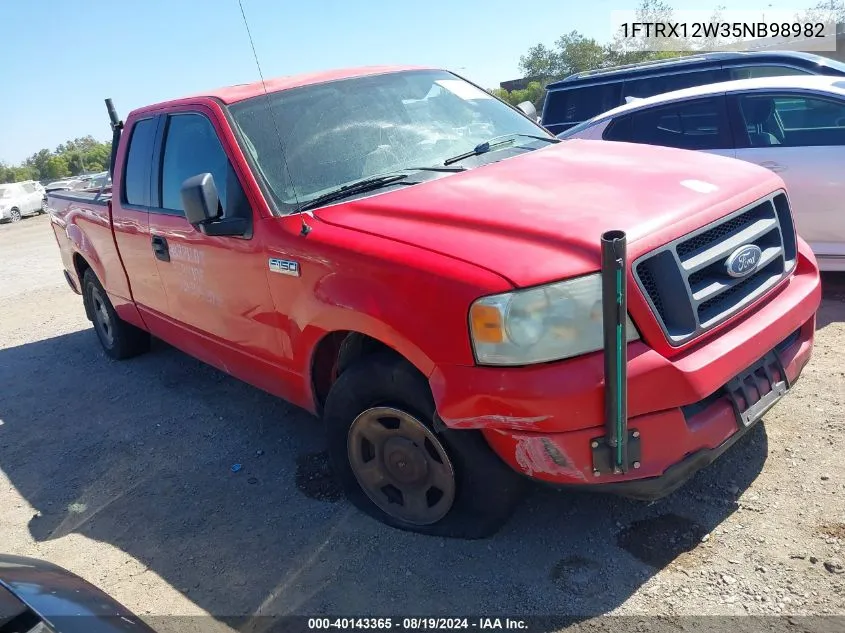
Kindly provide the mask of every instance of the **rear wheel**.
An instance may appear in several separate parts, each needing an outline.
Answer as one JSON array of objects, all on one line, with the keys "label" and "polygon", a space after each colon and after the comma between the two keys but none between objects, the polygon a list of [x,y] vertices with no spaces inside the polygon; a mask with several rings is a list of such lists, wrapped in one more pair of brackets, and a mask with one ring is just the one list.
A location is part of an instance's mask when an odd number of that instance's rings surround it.
[{"label": "rear wheel", "polygon": [[22,217],[21,213],[20,213],[19,209],[15,208],[13,208],[10,213],[10,221],[14,223],[21,221]]},{"label": "rear wheel", "polygon": [[351,502],[368,514],[393,527],[426,534],[464,538],[481,538],[493,534],[507,519],[523,495],[524,482],[493,453],[479,432],[436,429],[434,425],[435,407],[426,378],[400,356],[390,353],[380,353],[365,357],[345,370],[334,384],[327,398],[324,414],[328,436],[329,453],[335,474]]},{"label": "rear wheel", "polygon": [[118,360],[128,358],[148,351],[150,346],[150,337],[148,333],[122,320],[116,313],[105,291],[97,278],[89,268],[83,276],[83,295],[86,307],[86,311],[93,323],[96,334],[105,352],[111,357]]}]

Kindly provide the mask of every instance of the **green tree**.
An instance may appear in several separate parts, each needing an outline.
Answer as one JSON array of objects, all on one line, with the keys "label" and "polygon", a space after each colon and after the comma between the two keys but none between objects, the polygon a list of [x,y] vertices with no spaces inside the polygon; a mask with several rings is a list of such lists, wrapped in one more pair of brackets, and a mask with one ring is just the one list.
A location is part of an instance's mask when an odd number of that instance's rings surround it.
[{"label": "green tree", "polygon": [[70,172],[67,159],[63,156],[51,155],[46,161],[43,171],[40,172],[40,177],[44,179],[49,178],[53,179],[60,178],[70,175]]},{"label": "green tree", "polygon": [[86,165],[83,151],[76,151],[68,152],[62,156],[67,160],[67,165],[71,175],[78,175],[86,172]]},{"label": "green tree", "polygon": [[[644,34],[633,37],[625,38],[622,33],[617,33],[607,48],[609,65],[616,65],[636,63],[653,60],[671,58],[691,53],[683,50],[687,46],[687,42],[679,38],[667,38],[658,40],[646,38]],[[661,0],[642,0],[636,11],[636,21],[641,23],[664,24],[668,25],[674,21],[674,11],[671,5]],[[660,50],[654,50],[658,45]]]},{"label": "green tree", "polygon": [[598,43],[595,39],[587,38],[576,31],[572,31],[560,37],[555,43],[559,65],[560,75],[568,75],[598,68],[608,64],[608,51],[606,46]]},{"label": "green tree", "polygon": [[560,76],[560,61],[557,51],[549,48],[540,43],[528,49],[527,54],[520,56],[519,67],[526,77],[551,78]]},{"label": "green tree", "polygon": [[32,168],[37,175],[39,179],[46,178],[46,167],[48,160],[54,155],[47,149],[43,149],[30,157],[25,161],[24,165]]},{"label": "green tree", "polygon": [[796,16],[801,19],[808,21],[823,21],[831,16],[839,24],[845,23],[845,1],[841,0],[821,0],[805,11],[802,15]]},{"label": "green tree", "polygon": [[98,143],[84,152],[84,162],[88,169],[93,172],[100,171],[104,171],[110,163],[111,143]]}]

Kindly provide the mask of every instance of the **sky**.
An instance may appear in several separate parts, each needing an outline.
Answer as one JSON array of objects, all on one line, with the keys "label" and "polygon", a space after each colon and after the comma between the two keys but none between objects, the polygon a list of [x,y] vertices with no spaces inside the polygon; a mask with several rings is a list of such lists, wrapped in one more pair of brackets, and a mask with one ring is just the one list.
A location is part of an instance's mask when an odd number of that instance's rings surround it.
[{"label": "sky", "polygon": [[[258,80],[258,74],[237,0],[0,0],[0,29],[3,41],[3,60],[0,64],[0,161],[15,164],[44,147],[52,149],[66,140],[90,134],[102,141],[111,137],[103,98],[112,96],[121,118],[137,107],[218,87]],[[550,46],[561,34],[575,30],[603,42],[609,40],[611,10],[634,10],[639,0],[435,0],[407,2],[380,0],[242,0],[265,78],[340,67],[388,64],[430,65],[452,70],[488,88],[497,87],[499,82],[520,77],[518,61],[528,48],[540,41]],[[742,1],[668,0],[675,10],[710,9],[721,3],[733,9],[801,9],[813,3],[806,0],[746,0]]]}]

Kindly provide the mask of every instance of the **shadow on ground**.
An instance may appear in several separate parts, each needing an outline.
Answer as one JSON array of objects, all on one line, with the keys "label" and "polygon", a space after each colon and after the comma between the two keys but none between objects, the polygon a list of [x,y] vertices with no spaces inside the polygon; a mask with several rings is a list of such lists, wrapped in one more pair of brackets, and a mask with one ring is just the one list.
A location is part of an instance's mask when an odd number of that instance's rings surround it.
[{"label": "shadow on ground", "polygon": [[90,329],[0,351],[0,420],[0,466],[23,497],[38,511],[28,526],[36,540],[60,539],[73,531],[109,543],[131,554],[201,607],[219,617],[290,613],[388,615],[602,614],[618,606],[659,569],[686,557],[685,565],[695,565],[695,556],[684,554],[736,509],[735,499],[759,474],[768,452],[766,429],[761,423],[722,458],[672,497],[650,505],[613,497],[536,489],[501,533],[488,540],[467,542],[417,536],[387,528],[360,514],[337,496],[319,456],[323,446],[319,422],[305,413],[159,343],[150,354],[119,364],[103,356]]},{"label": "shadow on ground", "polygon": [[822,282],[822,291],[823,299],[822,304],[817,315],[817,328],[821,328],[831,323],[838,322],[845,322],[845,272],[827,272],[821,274]]}]

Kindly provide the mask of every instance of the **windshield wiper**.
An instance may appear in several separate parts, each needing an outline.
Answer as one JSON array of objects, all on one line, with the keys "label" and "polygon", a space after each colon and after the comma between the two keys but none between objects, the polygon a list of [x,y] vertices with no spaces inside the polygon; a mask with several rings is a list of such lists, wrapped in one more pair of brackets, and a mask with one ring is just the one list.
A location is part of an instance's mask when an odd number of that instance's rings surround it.
[{"label": "windshield wiper", "polygon": [[512,133],[492,138],[477,145],[470,151],[454,156],[445,160],[443,165],[447,166],[473,156],[477,156],[490,151],[494,148],[513,143],[518,138],[529,138],[543,141],[551,143],[558,143],[561,139],[536,135],[517,133]]},{"label": "windshield wiper", "polygon": [[371,177],[363,179],[330,191],[302,204],[296,211],[303,211],[315,208],[336,200],[342,199],[349,196],[380,188],[392,184],[417,184],[413,182],[405,183],[401,183],[404,179],[408,178],[408,174],[394,174]]},{"label": "windshield wiper", "polygon": [[410,174],[401,172],[426,171],[445,172],[463,172],[466,168],[459,166],[451,167],[434,165],[436,166],[419,166],[407,167],[391,172],[367,178],[339,187],[301,205],[297,211],[303,211],[315,208],[336,200],[360,193],[376,189],[393,184],[411,185],[419,183],[417,181],[403,182]]}]

